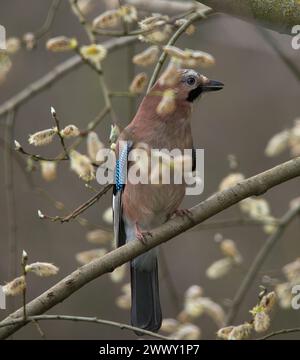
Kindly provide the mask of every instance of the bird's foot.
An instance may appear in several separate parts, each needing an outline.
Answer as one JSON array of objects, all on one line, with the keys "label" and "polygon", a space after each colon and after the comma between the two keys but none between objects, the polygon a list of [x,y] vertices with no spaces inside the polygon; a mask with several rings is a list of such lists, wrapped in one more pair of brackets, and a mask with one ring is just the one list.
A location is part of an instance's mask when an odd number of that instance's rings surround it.
[{"label": "bird's foot", "polygon": [[187,216],[191,216],[192,213],[191,212],[189,209],[179,209],[175,210],[171,217],[180,216],[180,217]]},{"label": "bird's foot", "polygon": [[147,244],[147,237],[152,237],[152,233],[148,231],[142,231],[137,223],[136,224],[136,238],[140,241],[145,245]]}]

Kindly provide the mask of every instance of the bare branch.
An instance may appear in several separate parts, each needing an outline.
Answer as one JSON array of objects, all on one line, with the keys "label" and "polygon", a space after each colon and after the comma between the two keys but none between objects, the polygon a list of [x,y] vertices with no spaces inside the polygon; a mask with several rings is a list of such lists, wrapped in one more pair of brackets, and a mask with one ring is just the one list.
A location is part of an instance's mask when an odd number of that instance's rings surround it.
[{"label": "bare branch", "polygon": [[[194,22],[201,19],[205,18],[205,16],[210,10],[208,7],[207,9],[193,13],[189,18],[187,22],[186,22],[178,28],[178,29],[170,39],[167,45],[174,45],[177,40],[186,29]],[[154,69],[151,79],[150,79],[147,91],[148,93],[154,84],[165,61],[167,57],[167,54],[163,51]]]},{"label": "bare branch", "polygon": [[[191,209],[188,216],[174,218],[153,231],[146,239],[146,245],[137,240],[130,241],[125,245],[84,266],[79,268],[42,294],[27,304],[27,312],[28,316],[32,316],[44,313],[51,308],[71,295],[89,282],[106,273],[111,272],[116,268],[143,253],[165,242],[235,204],[248,197],[262,194],[274,187],[289,180],[300,176],[300,156],[259,174],[242,181],[236,185],[226,190],[214,194]],[[0,339],[3,339],[14,333],[25,324],[20,323],[0,329]],[[21,317],[23,309],[19,309],[1,322],[2,325],[14,319]]]},{"label": "bare branch", "polygon": [[210,7],[215,11],[223,12],[240,17],[248,21],[258,21],[271,29],[286,33],[291,34],[291,28],[295,25],[300,24],[300,3],[293,0],[196,0]]},{"label": "bare branch", "polygon": [[144,11],[157,13],[176,14],[186,12],[197,9],[202,9],[206,7],[206,6],[197,3],[193,1],[180,1],[180,2],[165,0],[154,0],[150,1],[140,0],[126,0],[126,4],[127,3],[136,7],[140,10]]},{"label": "bare branch", "polygon": [[62,217],[57,216],[53,217],[43,214],[43,219],[47,219],[53,221],[60,221],[61,223],[68,222],[73,219],[74,219],[90,207],[94,205],[99,199],[111,189],[113,185],[109,184],[100,191],[95,194],[97,195],[95,195],[87,201],[81,205],[69,214],[69,215]]},{"label": "bare branch", "polygon": [[40,29],[35,32],[35,39],[38,40],[48,33],[53,23],[59,7],[61,2],[61,0],[53,0],[50,6],[44,23],[41,27]]},{"label": "bare branch", "polygon": [[77,322],[82,322],[95,323],[120,328],[121,330],[125,329],[138,332],[142,334],[163,340],[171,340],[171,338],[146,330],[122,323],[101,319],[94,317],[73,316],[67,315],[42,315],[38,316],[27,317],[25,323],[23,318],[13,320],[9,323],[4,324],[0,324],[0,328],[3,327],[20,324],[25,325],[30,322],[37,322],[43,320],[63,320]]},{"label": "bare branch", "polygon": [[300,332],[300,327],[296,328],[286,329],[280,329],[282,330],[275,331],[262,337],[256,340],[265,340],[278,335],[286,334],[291,333]]}]

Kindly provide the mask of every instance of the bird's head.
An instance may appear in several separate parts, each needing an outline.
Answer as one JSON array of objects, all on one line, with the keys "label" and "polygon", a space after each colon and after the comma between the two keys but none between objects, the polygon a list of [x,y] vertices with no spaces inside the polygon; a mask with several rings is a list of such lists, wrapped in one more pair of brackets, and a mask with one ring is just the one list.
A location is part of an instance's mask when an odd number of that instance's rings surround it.
[{"label": "bird's head", "polygon": [[178,100],[185,100],[189,102],[192,102],[198,98],[204,93],[208,92],[221,90],[224,86],[224,84],[218,81],[209,79],[205,76],[191,69],[184,69],[180,70],[180,74],[177,85],[175,85],[175,90],[177,94],[176,96]]}]

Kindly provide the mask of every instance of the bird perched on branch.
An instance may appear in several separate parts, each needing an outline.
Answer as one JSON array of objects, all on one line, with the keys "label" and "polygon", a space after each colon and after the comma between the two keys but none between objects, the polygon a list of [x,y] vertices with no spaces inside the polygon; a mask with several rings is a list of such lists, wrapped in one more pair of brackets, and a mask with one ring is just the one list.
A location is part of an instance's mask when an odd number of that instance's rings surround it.
[{"label": "bird perched on branch", "polygon": [[[113,194],[114,228],[117,246],[123,246],[126,242],[137,239],[145,242],[145,234],[164,223],[175,213],[176,214],[185,194],[185,184],[151,184],[133,183],[127,176],[132,165],[128,158],[133,150],[142,145],[146,145],[148,151],[152,149],[166,149],[170,151],[174,149],[193,149],[193,143],[190,120],[193,102],[205,92],[220,90],[224,85],[220,82],[211,80],[191,69],[180,69],[171,89],[164,85],[159,79],[143,100],[134,119],[121,133],[116,148],[117,160],[115,174],[115,182]],[[154,248],[134,259],[130,262],[131,280],[131,321],[134,326],[156,332],[161,326],[162,316],[159,295],[157,249]],[[165,93],[171,90],[174,95],[173,99],[175,107],[163,112],[163,106],[160,106]],[[126,146],[120,146],[125,141]]]}]

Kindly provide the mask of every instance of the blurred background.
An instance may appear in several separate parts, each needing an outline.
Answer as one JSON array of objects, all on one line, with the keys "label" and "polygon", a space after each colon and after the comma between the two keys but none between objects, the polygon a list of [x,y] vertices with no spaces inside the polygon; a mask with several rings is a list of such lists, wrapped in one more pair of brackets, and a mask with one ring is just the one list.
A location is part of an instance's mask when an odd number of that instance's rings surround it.
[{"label": "blurred background", "polygon": [[[248,177],[289,159],[288,150],[275,158],[265,157],[265,146],[274,134],[293,126],[294,119],[300,116],[299,81],[277,54],[258,28],[251,24],[226,15],[216,14],[204,21],[198,22],[196,32],[192,36],[184,35],[176,42],[177,47],[204,50],[216,57],[216,66],[203,70],[206,76],[223,82],[225,87],[223,91],[205,96],[195,105],[192,122],[195,147],[205,149],[205,192],[200,196],[192,196],[185,199],[183,207],[191,207],[218,190],[219,183],[231,172],[227,156],[234,153],[239,165],[238,170]],[[79,266],[75,254],[96,247],[86,241],[87,228],[74,221],[63,224],[39,220],[37,210],[53,216],[66,214],[93,195],[65,162],[59,163],[57,180],[45,183],[38,168],[31,175],[35,187],[46,190],[38,192],[31,187],[24,172],[23,158],[17,154],[19,160],[12,163],[13,194],[8,187],[4,167],[4,156],[0,156],[0,213],[0,285],[10,280],[11,258],[9,240],[11,232],[16,234],[16,256],[19,262],[23,248],[28,252],[29,262],[40,261],[52,262],[60,268],[58,276],[46,278],[28,276],[28,300],[33,299]],[[185,290],[195,283],[203,288],[204,294],[222,306],[225,312],[252,261],[268,237],[261,226],[245,226],[195,229],[181,235],[161,247],[168,273],[162,269],[160,278],[161,300],[164,317],[175,318],[182,308]],[[104,105],[97,78],[90,68],[83,65],[25,103],[17,112],[13,138],[18,140],[28,151],[51,157],[61,151],[59,140],[48,146],[36,149],[27,143],[29,134],[53,126],[49,106],[54,106],[63,125],[74,124],[83,130]],[[0,86],[0,105],[69,57],[70,53],[52,53],[45,49],[46,39],[60,35],[76,37],[81,44],[87,43],[88,39],[66,1],[62,1],[49,32],[32,51],[21,50],[12,57],[12,68]],[[121,286],[129,280],[128,273],[121,283],[113,283],[107,274],[82,288],[62,303],[52,309],[47,313],[92,316],[126,323],[130,322],[128,310],[120,309],[116,304],[116,298],[122,294]],[[300,256],[300,218],[291,224],[269,256],[250,289],[238,313],[235,325],[250,319],[249,311],[257,302],[259,286],[267,276],[284,283],[282,267]],[[21,37],[25,33],[40,29],[52,1],[11,0],[0,3],[0,22],[6,29],[8,37]],[[48,339],[136,339],[135,335],[129,331],[93,324],[45,321],[40,324]],[[102,62],[108,87],[113,91],[126,91],[135,73],[144,70],[132,64],[132,56],[146,47],[144,43],[136,43],[113,52]],[[232,269],[226,276],[212,281],[206,275],[206,270],[212,263],[222,257],[219,246],[214,239],[217,233],[234,240],[244,260],[241,265]],[[280,217],[288,210],[290,201],[299,196],[299,178],[272,189],[263,197],[269,202],[273,217]],[[112,101],[118,124],[123,127],[130,122],[142,98],[115,97]],[[300,326],[300,311],[289,309],[284,310],[277,306],[273,314],[270,331]],[[92,224],[109,228],[102,218],[103,213],[110,205],[112,195],[108,194],[82,216]],[[299,65],[299,51],[292,49],[290,36],[268,31],[269,35],[295,64]],[[194,321],[202,330],[202,339],[214,339],[218,328],[211,318],[204,315]],[[13,339],[39,339],[40,335],[31,323],[16,333]],[[110,131],[111,118],[107,118],[95,129],[101,140],[107,145]],[[240,216],[239,206],[234,206],[208,221],[232,219]],[[21,297],[7,298],[8,310],[0,310],[0,319],[6,317],[11,310],[21,306]],[[94,0],[93,8],[88,16],[92,19],[104,10],[107,3]],[[15,199],[15,219],[7,215],[12,195]],[[56,209],[49,197],[65,205],[63,210]],[[2,117],[0,127],[1,139],[5,138],[4,117]],[[299,339],[300,334],[289,334],[288,338]],[[83,154],[87,151],[84,142],[79,149]],[[21,266],[17,265],[17,274],[21,273]],[[146,71],[150,74],[154,68],[149,67]],[[170,276],[174,287],[170,290]],[[4,154],[3,142],[0,151]]]}]

